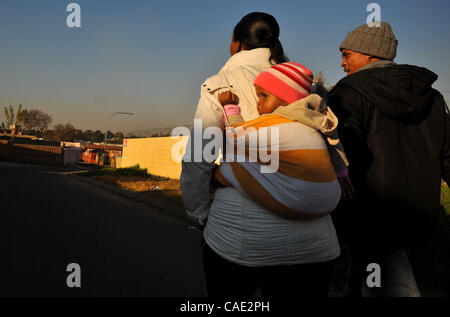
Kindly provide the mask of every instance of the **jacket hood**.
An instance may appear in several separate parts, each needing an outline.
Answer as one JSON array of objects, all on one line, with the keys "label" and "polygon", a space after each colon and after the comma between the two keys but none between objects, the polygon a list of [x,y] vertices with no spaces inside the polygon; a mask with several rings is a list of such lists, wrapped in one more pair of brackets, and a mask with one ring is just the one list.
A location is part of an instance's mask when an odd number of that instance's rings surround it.
[{"label": "jacket hood", "polygon": [[335,163],[341,165],[339,171],[349,165],[347,158],[340,142],[337,130],[338,123],[338,119],[327,104],[324,98],[318,94],[314,93],[308,96],[286,106],[279,106],[273,113],[289,119],[303,124],[321,132],[326,138],[326,143],[333,148],[335,152],[338,156],[337,160],[342,163]]},{"label": "jacket hood", "polygon": [[341,80],[336,86],[349,86],[357,91],[366,98],[382,113],[397,120],[408,123],[420,122],[429,111],[433,103],[434,93],[431,85],[439,78],[436,74],[424,68],[410,65],[393,65],[385,67],[375,67],[363,70],[353,74]]},{"label": "jacket hood", "polygon": [[311,95],[296,101],[286,106],[279,106],[273,113],[287,118],[293,121],[296,121],[318,130],[325,135],[331,135],[336,129],[338,124],[338,120],[337,118],[328,106],[323,98],[316,94],[311,94]]}]

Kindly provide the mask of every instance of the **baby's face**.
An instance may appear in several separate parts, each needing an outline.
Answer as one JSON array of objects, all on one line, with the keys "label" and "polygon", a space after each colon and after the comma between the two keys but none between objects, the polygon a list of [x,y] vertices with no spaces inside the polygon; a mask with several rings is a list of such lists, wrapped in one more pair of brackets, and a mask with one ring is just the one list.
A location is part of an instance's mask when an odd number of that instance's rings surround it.
[{"label": "baby's face", "polygon": [[257,110],[260,115],[263,114],[271,113],[272,112],[280,106],[283,106],[289,104],[283,100],[272,94],[268,91],[259,86],[255,85],[255,87],[258,98]]}]

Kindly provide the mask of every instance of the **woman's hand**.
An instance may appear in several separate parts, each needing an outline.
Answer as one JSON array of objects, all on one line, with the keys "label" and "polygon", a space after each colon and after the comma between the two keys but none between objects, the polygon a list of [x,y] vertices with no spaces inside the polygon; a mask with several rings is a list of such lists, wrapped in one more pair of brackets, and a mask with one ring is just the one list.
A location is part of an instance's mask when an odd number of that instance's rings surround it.
[{"label": "woman's hand", "polygon": [[221,105],[224,106],[228,104],[235,104],[237,105],[239,101],[238,96],[236,95],[230,91],[226,91],[224,92],[223,92],[218,95],[218,99]]}]

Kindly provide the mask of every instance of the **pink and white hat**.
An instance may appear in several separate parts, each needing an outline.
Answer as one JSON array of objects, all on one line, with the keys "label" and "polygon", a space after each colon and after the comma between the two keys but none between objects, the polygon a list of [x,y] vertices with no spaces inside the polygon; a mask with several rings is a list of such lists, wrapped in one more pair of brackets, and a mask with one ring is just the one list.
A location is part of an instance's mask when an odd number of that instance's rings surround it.
[{"label": "pink and white hat", "polygon": [[311,88],[314,75],[311,70],[300,64],[293,62],[287,62],[271,66],[269,69],[259,74],[255,79],[254,84],[257,85],[273,94],[279,98],[289,103],[292,103],[300,99],[307,97],[311,92]]}]

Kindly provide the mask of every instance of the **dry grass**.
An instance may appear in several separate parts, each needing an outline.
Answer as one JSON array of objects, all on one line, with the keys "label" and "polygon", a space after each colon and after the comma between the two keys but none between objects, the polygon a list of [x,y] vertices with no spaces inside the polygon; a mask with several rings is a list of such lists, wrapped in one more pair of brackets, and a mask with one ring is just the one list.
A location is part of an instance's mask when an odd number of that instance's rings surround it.
[{"label": "dry grass", "polygon": [[101,176],[92,176],[92,178],[108,183],[110,183],[131,191],[143,193],[150,193],[161,198],[165,198],[178,203],[182,203],[181,197],[180,184],[178,180],[163,178],[159,178],[152,175],[144,176],[108,175]]},{"label": "dry grass", "polygon": [[180,204],[182,203],[181,197],[180,184],[178,180],[160,177],[148,174],[146,169],[142,169],[137,166],[120,169],[106,168],[95,171],[88,171],[80,173],[81,175],[90,177],[97,180],[115,185],[134,192],[147,193],[154,195],[158,197],[165,198]]},{"label": "dry grass", "polygon": [[168,179],[158,179],[153,176],[149,175],[148,177],[138,176],[109,175],[105,175],[101,176],[94,176],[91,178],[114,184],[126,189],[133,191],[140,192],[150,191],[165,190],[179,190],[180,185],[178,180]]}]

